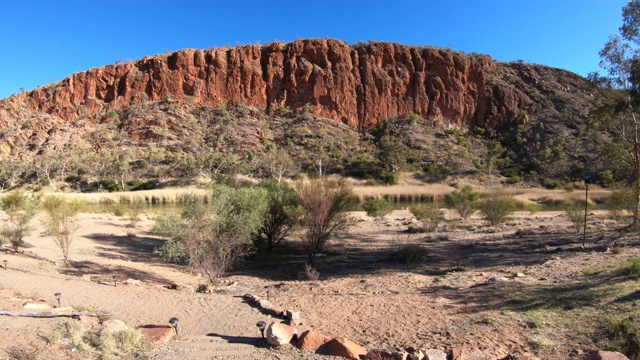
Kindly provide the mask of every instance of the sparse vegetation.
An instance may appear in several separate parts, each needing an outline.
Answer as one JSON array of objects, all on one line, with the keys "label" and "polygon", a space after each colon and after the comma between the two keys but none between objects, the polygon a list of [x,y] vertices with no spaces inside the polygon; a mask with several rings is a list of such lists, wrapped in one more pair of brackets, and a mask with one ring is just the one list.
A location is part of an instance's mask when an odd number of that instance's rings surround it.
[{"label": "sparse vegetation", "polygon": [[40,198],[38,195],[27,195],[20,191],[13,191],[1,197],[0,204],[2,209],[8,216],[8,225],[6,222],[0,231],[0,237],[4,240],[9,241],[14,251],[18,251],[24,244],[24,238],[33,230],[30,223],[35,215]]},{"label": "sparse vegetation", "polygon": [[564,211],[566,216],[572,224],[572,227],[576,234],[578,234],[583,230],[585,222],[585,209],[584,205],[578,204],[571,204],[567,205]]},{"label": "sparse vegetation", "polygon": [[350,187],[343,182],[337,182],[329,180],[318,179],[307,182],[298,182],[296,188],[300,202],[301,208],[297,218],[297,223],[302,229],[302,238],[308,264],[313,268],[316,256],[321,252],[329,239],[337,232],[345,230],[351,225],[351,219],[347,211],[351,210],[356,203],[356,199]]},{"label": "sparse vegetation", "polygon": [[43,200],[43,205],[46,215],[43,225],[54,239],[54,242],[61,251],[64,261],[68,263],[69,257],[70,249],[74,239],[74,234],[79,226],[77,223],[77,215],[83,206],[83,204],[76,201],[70,202],[61,197],[49,196]]},{"label": "sparse vegetation", "polygon": [[410,207],[410,211],[416,218],[418,220],[422,222],[425,231],[430,232],[435,231],[440,223],[444,218],[445,213],[439,207],[437,203],[424,203],[416,205]]}]

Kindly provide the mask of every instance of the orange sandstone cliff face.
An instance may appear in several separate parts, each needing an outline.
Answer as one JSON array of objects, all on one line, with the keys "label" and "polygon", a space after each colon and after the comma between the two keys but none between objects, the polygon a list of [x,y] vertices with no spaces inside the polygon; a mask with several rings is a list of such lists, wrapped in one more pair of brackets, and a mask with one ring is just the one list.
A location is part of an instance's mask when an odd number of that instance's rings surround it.
[{"label": "orange sandstone cliff face", "polygon": [[137,61],[102,67],[75,74],[58,83],[18,95],[17,100],[26,102],[30,110],[45,112],[69,120],[82,116],[89,116],[115,109],[133,106],[142,102],[171,98],[215,105],[225,101],[243,101],[248,105],[266,108],[288,107],[299,112],[305,104],[310,104],[315,114],[341,121],[355,128],[368,128],[393,117],[404,116],[413,112],[432,122],[461,126],[505,124],[515,120],[519,110],[531,102],[525,94],[505,84],[488,81],[488,76],[496,70],[496,63],[488,56],[469,56],[454,52],[431,48],[413,47],[389,43],[376,43],[352,47],[338,40],[300,40],[287,44],[277,43],[261,46],[253,45],[206,50],[183,50],[171,54],[145,58]]}]

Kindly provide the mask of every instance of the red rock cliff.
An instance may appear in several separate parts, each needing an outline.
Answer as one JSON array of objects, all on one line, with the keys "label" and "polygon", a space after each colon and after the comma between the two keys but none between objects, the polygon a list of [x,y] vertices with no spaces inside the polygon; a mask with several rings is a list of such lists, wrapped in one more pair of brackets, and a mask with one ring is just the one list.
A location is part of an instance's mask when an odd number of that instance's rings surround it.
[{"label": "red rock cliff", "polygon": [[339,120],[352,126],[366,128],[391,118],[414,112],[434,122],[446,122],[457,125],[498,124],[515,120],[518,110],[530,101],[526,95],[506,85],[487,84],[487,74],[495,70],[496,63],[488,56],[468,56],[454,52],[432,48],[412,47],[389,43],[375,43],[353,47],[336,40],[301,40],[286,44],[276,43],[263,46],[254,45],[206,50],[185,50],[126,63],[107,66],[72,75],[60,82],[18,96],[27,102],[31,110],[42,111],[70,120],[78,116],[91,115],[148,101],[160,100],[169,97],[216,105],[223,101],[244,101],[248,105],[266,108],[283,105],[297,111],[309,102],[315,114]]}]

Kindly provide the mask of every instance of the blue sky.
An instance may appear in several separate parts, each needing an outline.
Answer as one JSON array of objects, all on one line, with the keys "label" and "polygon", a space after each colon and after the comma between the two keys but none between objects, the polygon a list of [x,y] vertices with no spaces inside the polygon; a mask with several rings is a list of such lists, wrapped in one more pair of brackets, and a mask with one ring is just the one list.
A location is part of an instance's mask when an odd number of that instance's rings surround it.
[{"label": "blue sky", "polygon": [[187,48],[207,48],[227,45],[265,43],[275,41],[291,41],[301,38],[334,38],[353,43],[371,40],[397,42],[412,45],[429,45],[487,54],[500,61],[518,60],[562,68],[584,75],[598,69],[598,53],[611,34],[617,33],[621,22],[621,10],[627,0],[475,0],[337,1],[333,0],[261,1],[216,1],[116,0],[106,1],[82,0],[20,0],[3,2],[0,18],[0,99],[24,89],[29,90],[64,78],[74,73],[109,64]]}]

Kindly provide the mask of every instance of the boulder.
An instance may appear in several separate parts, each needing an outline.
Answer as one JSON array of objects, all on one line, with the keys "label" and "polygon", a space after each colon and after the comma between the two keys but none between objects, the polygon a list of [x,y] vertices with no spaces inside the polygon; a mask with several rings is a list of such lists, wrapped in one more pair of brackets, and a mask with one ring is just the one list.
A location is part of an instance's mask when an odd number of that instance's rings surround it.
[{"label": "boulder", "polygon": [[428,349],[423,351],[425,360],[447,360],[447,354],[444,352],[440,350],[436,349]]},{"label": "boulder", "polygon": [[365,356],[367,353],[366,349],[359,345],[347,339],[342,337],[338,337],[331,340],[322,346],[322,348],[326,349],[329,355],[337,356],[341,356],[350,359],[355,360],[359,360],[361,356]]},{"label": "boulder", "polygon": [[300,312],[294,311],[290,309],[286,310],[286,316],[288,320],[290,325],[294,326],[299,325],[302,323]]},{"label": "boulder", "polygon": [[142,284],[140,280],[130,279],[132,278],[125,280],[125,284],[128,285],[140,286],[141,288]]},{"label": "boulder", "polygon": [[294,336],[296,332],[295,328],[291,326],[281,323],[273,323],[268,326],[266,333],[267,342],[274,346],[279,346],[290,343]]},{"label": "boulder", "polygon": [[405,353],[390,352],[385,350],[371,350],[364,356],[364,360],[405,360],[407,354]]},{"label": "boulder", "polygon": [[99,334],[101,336],[107,334],[128,330],[128,326],[123,322],[119,320],[111,319],[113,320],[108,320],[103,322],[100,329]]},{"label": "boulder", "polygon": [[23,308],[26,310],[48,311],[51,311],[54,307],[53,305],[43,300],[39,300],[35,301],[30,300],[23,303]]},{"label": "boulder", "polygon": [[268,314],[275,317],[283,317],[285,313],[285,311],[283,308],[275,307],[276,306],[266,309]]},{"label": "boulder", "polygon": [[589,354],[583,359],[586,360],[629,360],[629,358],[623,354],[618,352],[608,351],[597,351]]},{"label": "boulder", "polygon": [[139,330],[145,339],[148,343],[153,344],[168,343],[173,337],[176,333],[175,329],[169,325],[146,325],[139,328]]},{"label": "boulder", "polygon": [[330,341],[333,338],[308,330],[303,332],[298,336],[297,347],[300,349],[316,349]]}]

